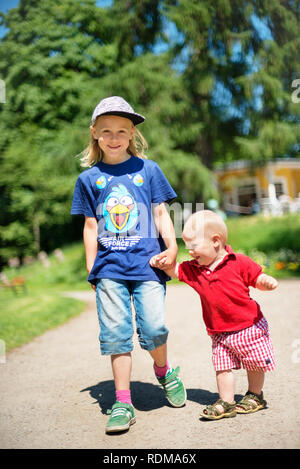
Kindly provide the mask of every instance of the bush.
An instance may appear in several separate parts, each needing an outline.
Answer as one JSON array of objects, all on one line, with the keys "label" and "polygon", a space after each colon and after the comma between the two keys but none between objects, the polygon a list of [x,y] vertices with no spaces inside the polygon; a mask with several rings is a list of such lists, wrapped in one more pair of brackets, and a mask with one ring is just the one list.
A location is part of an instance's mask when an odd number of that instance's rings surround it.
[{"label": "bush", "polygon": [[246,254],[255,249],[265,253],[275,253],[282,249],[300,253],[300,214],[289,214],[281,217],[264,218],[262,215],[256,216],[233,218],[227,220],[227,224],[229,233],[229,242],[234,250],[243,250]]},{"label": "bush", "polygon": [[288,249],[283,248],[278,251],[266,254],[266,253],[256,250],[251,251],[249,255],[252,259],[263,267],[263,271],[268,274],[278,278],[283,277],[288,277],[296,275],[296,276],[300,275],[300,254]]}]

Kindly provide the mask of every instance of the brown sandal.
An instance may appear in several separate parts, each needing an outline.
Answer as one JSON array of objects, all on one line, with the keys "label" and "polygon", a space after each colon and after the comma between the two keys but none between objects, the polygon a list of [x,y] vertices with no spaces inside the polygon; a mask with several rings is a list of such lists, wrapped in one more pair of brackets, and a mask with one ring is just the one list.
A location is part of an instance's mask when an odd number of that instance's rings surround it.
[{"label": "brown sandal", "polygon": [[249,391],[247,391],[247,392],[243,398],[236,404],[236,408],[235,409],[237,413],[245,414],[252,413],[256,412],[266,407],[267,403],[263,398],[263,392],[260,393],[262,394],[256,394]]},{"label": "brown sandal", "polygon": [[[236,416],[236,412],[235,408],[236,406],[236,402],[230,403],[227,402],[220,399],[217,401],[212,405],[209,405],[205,407],[202,413],[200,413],[201,417],[202,417],[209,420],[217,420],[223,418],[234,417]],[[224,408],[224,412],[222,412],[215,406],[220,405]]]}]

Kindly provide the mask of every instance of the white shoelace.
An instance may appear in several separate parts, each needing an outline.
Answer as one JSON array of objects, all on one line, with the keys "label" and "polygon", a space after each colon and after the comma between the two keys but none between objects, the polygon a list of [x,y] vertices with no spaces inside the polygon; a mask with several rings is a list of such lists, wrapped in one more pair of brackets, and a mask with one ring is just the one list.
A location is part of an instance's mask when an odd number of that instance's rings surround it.
[{"label": "white shoelace", "polygon": [[127,416],[131,418],[131,415],[128,409],[120,407],[113,410],[111,414],[112,419],[114,417],[123,416],[121,415],[127,414]]}]

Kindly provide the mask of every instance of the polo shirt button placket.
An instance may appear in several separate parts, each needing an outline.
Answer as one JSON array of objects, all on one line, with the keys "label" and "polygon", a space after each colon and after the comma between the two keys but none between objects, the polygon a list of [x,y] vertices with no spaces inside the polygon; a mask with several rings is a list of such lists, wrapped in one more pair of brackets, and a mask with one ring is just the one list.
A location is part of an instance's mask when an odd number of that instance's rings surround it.
[{"label": "polo shirt button placket", "polygon": [[205,271],[207,278],[208,284],[210,285],[212,281],[212,278],[211,273],[213,273],[209,270],[207,270]]}]

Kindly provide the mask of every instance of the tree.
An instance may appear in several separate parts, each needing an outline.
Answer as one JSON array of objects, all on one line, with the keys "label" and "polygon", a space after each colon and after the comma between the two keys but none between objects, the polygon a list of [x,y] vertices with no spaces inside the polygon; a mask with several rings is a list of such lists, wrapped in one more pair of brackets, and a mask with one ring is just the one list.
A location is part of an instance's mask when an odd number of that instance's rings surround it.
[{"label": "tree", "polygon": [[3,259],[16,255],[37,253],[40,248],[53,248],[70,238],[70,229],[76,226],[69,214],[74,182],[80,163],[73,158],[83,147],[88,132],[75,124],[90,112],[87,97],[99,77],[104,76],[114,63],[117,53],[116,47],[109,43],[109,27],[106,10],[96,7],[93,0],[80,1],[22,0],[17,8],[10,10],[2,19],[9,31],[0,43],[0,75],[6,82],[6,103],[1,105],[0,136],[1,167],[0,188],[0,199],[2,208],[0,234],[3,246],[0,253]]},{"label": "tree", "polygon": [[79,158],[75,158],[88,143],[90,118],[94,106],[101,99],[109,95],[122,95],[140,112],[148,116],[142,130],[149,143],[149,156],[157,160],[168,176],[182,200],[194,201],[217,193],[211,183],[211,176],[194,154],[175,148],[170,123],[182,116],[181,103],[183,97],[181,79],[170,66],[168,53],[156,54],[153,47],[162,34],[159,2],[130,0],[123,2],[116,0],[110,8],[97,8],[93,0],[21,0],[18,7],[9,11],[2,19],[9,31],[0,43],[0,76],[5,80],[7,92],[6,104],[0,105],[0,156],[2,171],[0,178],[0,201],[2,206],[0,236],[2,243],[0,255],[3,260],[12,256],[36,253],[41,249],[52,249],[71,239],[77,239],[81,234],[80,225],[69,216],[74,183],[79,173]]},{"label": "tree", "polygon": [[161,33],[162,25],[162,16],[160,12],[160,0],[115,0],[112,5],[110,12],[111,23],[110,27],[115,43],[116,41],[118,51],[116,65],[119,67],[135,59],[137,55],[152,51],[154,45],[158,37]]},{"label": "tree", "polygon": [[108,42],[109,28],[106,9],[96,8],[94,0],[75,1],[69,0],[60,1],[46,0],[21,0],[18,7],[8,11],[4,18],[5,26],[10,29],[1,42],[0,74],[5,78],[7,93],[7,105],[3,109],[1,122],[6,126],[13,113],[15,127],[23,122],[24,115],[30,121],[42,127],[55,129],[61,126],[63,122],[72,122],[83,109],[82,103],[86,87],[86,82],[105,75],[115,61],[117,53],[116,48]]},{"label": "tree", "polygon": [[[173,48],[174,58],[180,58],[184,63],[183,82],[188,98],[187,110],[185,120],[187,129],[185,142],[178,140],[176,145],[186,151],[195,152],[207,167],[211,168],[214,162],[243,158],[262,160],[291,153],[299,137],[299,108],[291,100],[291,84],[293,79],[300,76],[300,65],[298,59],[300,24],[300,14],[299,1],[233,0],[218,0],[214,2],[207,0],[165,0],[165,12],[184,36],[184,40]],[[263,36],[261,30],[263,24],[269,33],[269,37]]]},{"label": "tree", "polygon": [[[0,105],[0,160],[2,171],[0,178],[0,201],[2,206],[0,235],[3,246],[0,253],[2,258],[54,247],[78,235],[79,227],[69,214],[74,183],[80,169],[77,156],[88,143],[90,118],[97,101],[109,95],[121,95],[148,118],[141,128],[149,144],[149,156],[157,161],[165,172],[182,202],[205,202],[208,198],[217,196],[212,180],[211,170],[215,162],[246,158],[255,161],[263,161],[277,156],[298,155],[300,106],[291,100],[292,81],[300,76],[300,65],[297,60],[300,41],[299,0],[217,0],[213,2],[206,0],[116,0],[107,8],[97,8],[94,0],[21,0],[18,6],[1,17],[9,32],[0,40],[0,77],[6,84],[6,103]],[[167,39],[166,25],[178,28],[176,38]],[[156,47],[163,38],[170,48],[163,52]]]}]

